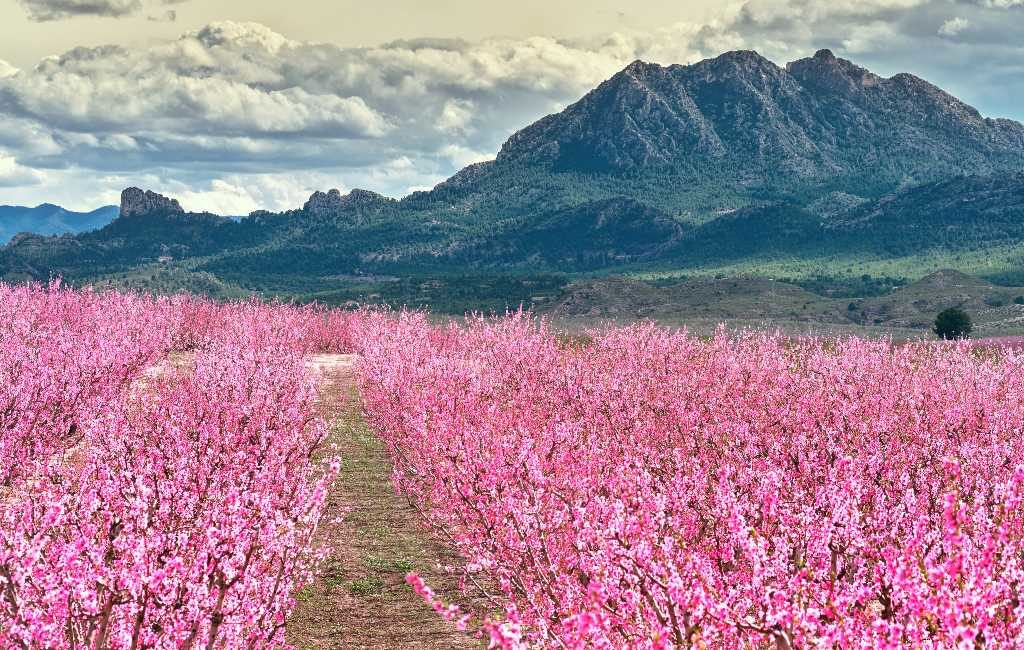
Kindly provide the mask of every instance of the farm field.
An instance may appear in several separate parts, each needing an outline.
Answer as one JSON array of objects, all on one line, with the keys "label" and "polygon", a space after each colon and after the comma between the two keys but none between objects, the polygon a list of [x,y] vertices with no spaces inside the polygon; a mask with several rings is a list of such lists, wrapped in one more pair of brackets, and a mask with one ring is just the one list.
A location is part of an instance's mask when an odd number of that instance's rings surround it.
[{"label": "farm field", "polygon": [[982,344],[868,341],[856,338],[790,338],[722,330],[702,337],[643,323],[566,337],[526,314],[437,325],[423,313],[350,312],[254,302],[232,303],[75,290],[55,285],[0,288],[0,647],[65,648],[603,647],[702,648],[1020,647],[1024,642],[1024,460],[1024,357],[1016,339]]}]

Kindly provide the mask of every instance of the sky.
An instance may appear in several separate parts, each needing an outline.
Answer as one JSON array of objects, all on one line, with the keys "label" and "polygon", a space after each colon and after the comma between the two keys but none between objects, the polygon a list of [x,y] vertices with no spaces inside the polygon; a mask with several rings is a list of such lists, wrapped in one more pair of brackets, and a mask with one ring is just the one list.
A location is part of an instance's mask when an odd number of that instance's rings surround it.
[{"label": "sky", "polygon": [[491,158],[509,135],[538,118],[561,109],[637,58],[663,64],[690,63],[736,49],[754,49],[781,65],[825,47],[884,76],[909,71],[942,87],[992,117],[1024,118],[1024,0],[517,0],[513,2],[490,0],[288,0],[0,0],[0,204],[34,205],[48,201],[81,211],[116,202],[122,188],[135,185],[177,197],[186,209],[232,214],[300,207],[313,190],[365,188],[396,197],[433,186],[467,164]]}]

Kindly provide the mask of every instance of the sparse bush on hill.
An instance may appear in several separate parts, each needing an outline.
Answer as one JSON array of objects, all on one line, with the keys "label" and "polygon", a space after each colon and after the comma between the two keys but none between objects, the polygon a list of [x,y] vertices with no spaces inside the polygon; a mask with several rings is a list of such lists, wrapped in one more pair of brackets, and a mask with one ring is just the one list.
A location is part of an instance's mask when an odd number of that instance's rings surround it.
[{"label": "sparse bush on hill", "polygon": [[968,314],[962,310],[957,308],[950,308],[941,312],[936,318],[933,328],[934,333],[941,339],[950,340],[965,339],[969,337],[973,329],[973,324]]}]

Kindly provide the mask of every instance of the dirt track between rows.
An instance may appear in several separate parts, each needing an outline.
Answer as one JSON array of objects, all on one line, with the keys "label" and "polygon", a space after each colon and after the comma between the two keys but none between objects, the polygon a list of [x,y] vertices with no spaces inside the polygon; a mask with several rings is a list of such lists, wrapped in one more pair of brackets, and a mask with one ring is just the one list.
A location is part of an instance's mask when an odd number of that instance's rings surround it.
[{"label": "dirt track between rows", "polygon": [[288,622],[288,640],[298,648],[482,648],[484,642],[458,630],[435,614],[404,582],[408,571],[417,571],[432,588],[447,599],[460,602],[456,577],[441,567],[458,565],[459,559],[446,545],[425,530],[416,511],[393,490],[390,480],[392,468],[387,451],[362,420],[355,384],[355,357],[351,355],[317,355],[309,364],[325,373],[320,405],[331,426],[330,443],[337,444],[343,467],[329,495],[324,521],[318,535],[317,544],[328,549],[329,557],[313,584],[299,592],[297,607]]}]

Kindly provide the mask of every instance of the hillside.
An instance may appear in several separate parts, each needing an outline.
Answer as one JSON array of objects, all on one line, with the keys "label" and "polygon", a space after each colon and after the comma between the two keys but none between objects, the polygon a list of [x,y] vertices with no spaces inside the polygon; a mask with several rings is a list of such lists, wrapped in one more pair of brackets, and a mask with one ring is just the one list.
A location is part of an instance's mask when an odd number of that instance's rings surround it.
[{"label": "hillside", "polygon": [[753,52],[733,52],[688,66],[634,63],[560,113],[542,119],[510,137],[494,161],[472,165],[433,189],[396,200],[364,190],[317,192],[300,208],[280,213],[258,211],[241,220],[186,212],[175,200],[133,188],[125,191],[119,216],[100,230],[71,236],[22,236],[0,251],[0,275],[7,280],[45,279],[57,273],[73,282],[88,282],[171,291],[189,288],[224,296],[255,292],[340,303],[352,301],[421,304],[457,311],[553,301],[563,287],[582,274],[657,277],[756,277],[782,279],[823,295],[850,297],[874,295],[947,267],[1006,283],[1024,281],[1019,245],[1024,235],[1024,125],[987,117],[929,83],[905,73],[885,79],[823,50],[812,57],[780,67]]},{"label": "hillside", "polygon": [[739,326],[773,326],[788,329],[816,331],[861,331],[865,328],[882,328],[911,337],[926,336],[939,312],[950,307],[962,308],[972,316],[978,335],[985,336],[1024,331],[1024,287],[1004,287],[946,268],[884,295],[853,300],[818,295],[793,284],[764,278],[746,277],[717,279],[697,278],[660,286],[636,280],[617,278],[582,280],[569,285],[557,299],[540,308],[543,313],[557,322],[566,323],[599,321],[625,323],[648,319],[708,328],[724,320]]}]

